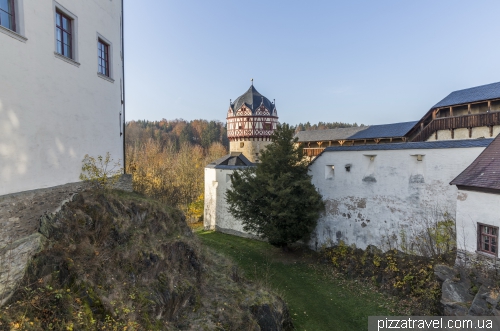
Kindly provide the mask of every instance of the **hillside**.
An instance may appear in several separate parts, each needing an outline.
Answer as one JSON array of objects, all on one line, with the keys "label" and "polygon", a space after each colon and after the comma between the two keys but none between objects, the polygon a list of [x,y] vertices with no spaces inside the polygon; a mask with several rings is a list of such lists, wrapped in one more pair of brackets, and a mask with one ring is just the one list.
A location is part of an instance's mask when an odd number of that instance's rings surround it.
[{"label": "hillside", "polygon": [[166,208],[158,203],[135,194],[117,192],[108,193],[86,192],[77,195],[56,214],[45,218],[40,229],[48,238],[44,248],[34,258],[21,285],[7,304],[0,309],[0,330],[214,330],[289,330],[291,326],[287,307],[281,299],[255,284],[245,281],[237,267],[221,256],[202,248],[198,240],[186,224],[183,214],[176,209]]}]

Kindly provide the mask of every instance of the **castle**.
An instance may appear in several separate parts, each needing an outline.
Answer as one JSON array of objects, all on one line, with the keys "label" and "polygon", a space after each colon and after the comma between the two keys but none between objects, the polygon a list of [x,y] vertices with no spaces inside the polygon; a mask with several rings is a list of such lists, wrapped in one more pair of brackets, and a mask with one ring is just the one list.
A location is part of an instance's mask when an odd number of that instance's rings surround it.
[{"label": "castle", "polygon": [[[313,249],[342,242],[362,248],[373,245],[383,248],[390,248],[423,230],[429,222],[456,220],[462,228],[457,228],[457,240],[459,252],[486,256],[496,263],[498,257],[497,246],[500,221],[495,215],[500,214],[499,162],[486,162],[487,158],[500,159],[500,138],[493,139],[500,134],[500,82],[453,92],[436,104],[418,121],[351,128],[298,132],[296,136],[311,162],[309,166],[312,182],[323,196],[326,208],[319,220],[309,245]],[[228,213],[224,194],[231,183],[231,172],[243,167],[256,166],[250,161],[258,161],[253,139],[245,131],[231,131],[231,141],[237,141],[249,149],[237,149],[238,145],[231,144],[230,154],[209,164],[205,170],[205,228],[246,236],[253,236],[244,232],[241,222]],[[254,90],[253,86],[238,99],[252,100],[250,103],[237,102],[238,107],[245,107],[248,121],[257,116],[256,101],[247,96]],[[228,118],[228,130],[234,130],[234,107],[231,103]],[[472,174],[488,177],[490,181],[478,183],[471,180]],[[483,212],[474,214],[473,209],[477,199],[484,208]],[[265,97],[258,95],[263,99],[258,106],[273,107],[273,103],[264,103]]]}]

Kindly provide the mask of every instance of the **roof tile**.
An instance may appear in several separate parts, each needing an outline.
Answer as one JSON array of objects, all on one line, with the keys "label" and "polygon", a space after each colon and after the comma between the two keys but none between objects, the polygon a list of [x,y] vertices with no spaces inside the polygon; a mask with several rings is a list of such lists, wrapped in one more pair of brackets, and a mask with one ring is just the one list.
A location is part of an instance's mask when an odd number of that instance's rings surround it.
[{"label": "roof tile", "polygon": [[468,167],[449,184],[454,185],[500,190],[500,135],[498,135],[488,147],[474,160],[472,164]]},{"label": "roof tile", "polygon": [[500,82],[479,86],[456,91],[452,92],[446,97],[431,108],[445,107],[449,106],[467,103],[485,100],[500,98]]},{"label": "roof tile", "polygon": [[414,149],[434,149],[457,148],[484,147],[488,146],[494,139],[482,139],[451,140],[449,140],[426,142],[409,142],[403,143],[381,144],[358,145],[350,146],[337,146],[327,147],[323,152],[346,151],[353,151],[376,150],[391,150]]}]

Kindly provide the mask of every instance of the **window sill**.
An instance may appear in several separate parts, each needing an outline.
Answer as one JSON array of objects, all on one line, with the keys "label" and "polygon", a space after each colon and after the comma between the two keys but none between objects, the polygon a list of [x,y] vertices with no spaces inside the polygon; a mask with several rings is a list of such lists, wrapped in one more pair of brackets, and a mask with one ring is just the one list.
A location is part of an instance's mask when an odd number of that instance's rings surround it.
[{"label": "window sill", "polygon": [[74,60],[67,57],[56,52],[54,52],[55,57],[73,65],[77,67],[81,66],[80,65],[80,63],[75,61]]},{"label": "window sill", "polygon": [[100,73],[97,73],[97,76],[112,83],[114,83],[114,79],[111,78],[107,76]]},{"label": "window sill", "polygon": [[28,39],[25,37],[19,34],[14,31],[9,29],[2,26],[0,26],[0,32],[1,32],[13,38],[25,43]]}]

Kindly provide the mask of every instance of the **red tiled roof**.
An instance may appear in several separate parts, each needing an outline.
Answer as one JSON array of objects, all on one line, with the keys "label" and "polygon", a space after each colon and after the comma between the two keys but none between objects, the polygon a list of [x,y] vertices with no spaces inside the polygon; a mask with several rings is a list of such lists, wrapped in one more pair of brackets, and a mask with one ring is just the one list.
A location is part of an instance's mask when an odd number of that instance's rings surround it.
[{"label": "red tiled roof", "polygon": [[500,135],[498,135],[484,151],[459,175],[449,184],[453,185],[499,190],[500,190]]}]

